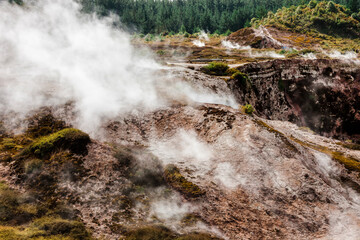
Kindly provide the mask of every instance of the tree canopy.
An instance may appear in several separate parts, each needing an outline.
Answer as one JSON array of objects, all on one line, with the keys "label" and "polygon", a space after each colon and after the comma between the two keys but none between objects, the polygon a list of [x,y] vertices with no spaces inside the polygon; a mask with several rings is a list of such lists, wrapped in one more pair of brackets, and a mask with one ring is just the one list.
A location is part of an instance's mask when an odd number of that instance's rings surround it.
[{"label": "tree canopy", "polygon": [[[283,7],[288,7],[294,5],[308,4],[310,0],[81,0],[84,6],[84,11],[96,11],[101,15],[106,15],[110,13],[114,13],[120,16],[120,20],[128,29],[143,33],[181,32],[186,31],[190,33],[198,32],[200,29],[214,33],[224,33],[229,30],[234,31],[244,27],[249,26],[252,18],[262,18],[270,11],[274,12]],[[357,12],[359,8],[358,0],[339,0],[334,2],[346,5],[353,12]]]}]

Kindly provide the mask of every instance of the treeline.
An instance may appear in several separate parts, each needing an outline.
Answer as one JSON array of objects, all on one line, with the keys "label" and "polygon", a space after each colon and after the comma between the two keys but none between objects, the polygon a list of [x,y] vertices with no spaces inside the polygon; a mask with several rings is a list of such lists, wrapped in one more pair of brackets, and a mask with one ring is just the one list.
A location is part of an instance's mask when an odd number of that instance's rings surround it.
[{"label": "treeline", "polygon": [[[295,5],[307,4],[310,0],[79,0],[83,5],[84,11],[89,12],[95,11],[99,14],[104,16],[110,13],[114,13],[120,16],[121,23],[130,30],[146,34],[151,33],[160,34],[158,33],[183,32],[195,33],[201,30],[205,30],[212,33],[222,34],[229,31],[235,31],[241,28],[249,26],[252,18],[262,18],[270,11],[274,12],[280,8]],[[334,2],[347,6],[353,12],[358,12],[360,5],[360,0],[335,0]],[[9,2],[23,4],[23,0],[9,0]]]},{"label": "treeline", "polygon": [[[279,8],[295,5],[307,4],[310,0],[74,0],[82,2],[84,11],[89,12],[94,11],[103,16],[114,13],[120,16],[121,24],[129,30],[145,34],[152,33],[172,33],[185,32],[194,33],[203,30],[213,33],[222,34],[231,31],[235,31],[241,28],[249,26],[252,18],[262,19],[269,11],[276,12]],[[334,2],[344,5],[349,8],[352,12],[358,12],[360,5],[360,0],[335,0]],[[22,4],[24,0],[7,0],[10,2]]]}]

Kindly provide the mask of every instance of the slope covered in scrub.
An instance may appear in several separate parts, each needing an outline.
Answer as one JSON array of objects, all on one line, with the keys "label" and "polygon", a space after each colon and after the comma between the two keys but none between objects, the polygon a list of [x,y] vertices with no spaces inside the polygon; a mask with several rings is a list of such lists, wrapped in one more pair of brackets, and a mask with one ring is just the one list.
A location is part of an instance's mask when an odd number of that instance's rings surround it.
[{"label": "slope covered in scrub", "polygon": [[360,25],[359,20],[359,14],[353,13],[343,5],[337,4],[331,1],[324,1],[318,2],[313,0],[308,3],[309,4],[279,9],[276,13],[269,12],[267,16],[261,19],[252,19],[252,25],[256,27],[263,25],[267,25],[286,30],[295,31],[295,32],[309,34],[315,36],[320,37],[324,34],[332,36],[350,38],[358,38],[359,36]]}]

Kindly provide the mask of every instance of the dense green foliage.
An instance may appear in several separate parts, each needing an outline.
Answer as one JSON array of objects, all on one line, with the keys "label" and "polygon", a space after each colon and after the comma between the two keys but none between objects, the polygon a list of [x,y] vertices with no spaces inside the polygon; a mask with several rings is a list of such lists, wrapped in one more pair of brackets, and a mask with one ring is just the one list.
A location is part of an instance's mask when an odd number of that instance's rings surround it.
[{"label": "dense green foliage", "polygon": [[334,36],[347,37],[359,37],[360,28],[359,15],[358,13],[352,13],[350,10],[343,6],[330,1],[324,1],[318,2],[313,0],[305,5],[301,5],[297,7],[293,6],[289,8],[284,8],[280,9],[274,14],[268,14],[268,16],[260,20],[253,19],[252,23],[255,27],[261,25],[273,25],[278,28],[287,29],[302,33],[317,35],[320,33]]},{"label": "dense green foliage", "polygon": [[[84,6],[84,11],[91,11],[96,10],[102,15],[106,15],[112,12],[120,16],[120,21],[126,25],[129,29],[134,29],[144,34],[151,33],[188,32],[192,33],[197,32],[201,29],[212,32],[224,33],[228,30],[235,31],[245,26],[249,26],[252,18],[261,18],[267,15],[268,11],[275,11],[283,7],[288,7],[292,5],[308,4],[309,0],[135,0],[81,0]],[[335,3],[345,4],[352,12],[357,12],[359,8],[359,0],[339,0]]]}]

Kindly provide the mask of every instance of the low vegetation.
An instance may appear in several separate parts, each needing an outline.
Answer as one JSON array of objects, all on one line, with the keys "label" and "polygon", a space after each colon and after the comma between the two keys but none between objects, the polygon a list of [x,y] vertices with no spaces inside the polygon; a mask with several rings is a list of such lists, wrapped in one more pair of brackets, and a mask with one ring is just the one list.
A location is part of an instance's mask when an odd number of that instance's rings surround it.
[{"label": "low vegetation", "polygon": [[[41,204],[32,197],[14,190],[9,187],[4,183],[0,181],[0,239],[5,240],[22,240],[31,239],[52,240],[56,239],[79,240],[90,240],[91,238],[83,223],[77,220],[63,218],[56,214],[55,208],[52,210]],[[57,212],[61,213],[60,208]]]},{"label": "low vegetation", "polygon": [[56,119],[51,113],[47,113],[45,114],[37,114],[33,116],[28,119],[29,123],[26,132],[27,135],[32,138],[39,138],[39,137],[48,135],[59,131],[67,127],[65,122],[61,120]]},{"label": "low vegetation", "polygon": [[247,74],[243,73],[239,71],[236,71],[231,77],[230,79],[235,80],[240,87],[243,91],[247,92],[251,91],[252,85],[252,83],[250,79]]},{"label": "low vegetation", "polygon": [[167,165],[164,172],[165,179],[169,185],[187,197],[192,198],[197,198],[205,194],[205,190],[204,192],[200,187],[193,183],[189,181],[181,174],[179,169],[174,165]]},{"label": "low vegetation", "polygon": [[131,230],[126,233],[126,237],[122,238],[122,240],[220,240],[219,238],[212,236],[208,234],[200,233],[193,233],[180,235],[163,226],[146,226],[148,227],[143,227]]},{"label": "low vegetation", "polygon": [[[335,160],[344,166],[347,170],[356,172],[360,173],[360,165],[360,160],[347,156],[343,153],[336,151],[330,149],[326,147],[312,143],[304,142],[294,137],[290,137],[290,140],[299,144],[305,147],[307,147],[326,154],[330,156]],[[291,151],[292,150],[298,152],[297,148],[292,144],[284,134],[278,131],[271,127],[267,124],[260,120],[255,120],[255,122],[261,126],[265,127],[269,132],[273,132],[274,133],[281,138]]]},{"label": "low vegetation", "polygon": [[221,62],[212,62],[203,68],[204,72],[211,75],[222,76],[228,75],[229,66],[225,63]]},{"label": "low vegetation", "polygon": [[253,113],[255,110],[251,104],[247,104],[241,107],[241,108],[243,112],[250,115],[253,114]]},{"label": "low vegetation", "polygon": [[334,36],[346,37],[348,38],[359,37],[360,24],[357,18],[356,19],[357,14],[352,14],[352,12],[344,6],[335,3],[331,1],[323,1],[319,2],[312,0],[309,4],[279,9],[275,14],[270,13],[264,18],[260,20],[255,19],[252,21],[254,26],[265,25],[272,25],[279,28],[318,36],[319,33]]},{"label": "low vegetation", "polygon": [[67,128],[59,131],[50,135],[42,137],[38,139],[24,150],[22,154],[28,155],[31,154],[39,158],[49,158],[51,154],[58,150],[63,149],[67,149],[76,154],[80,154],[85,155],[87,151],[86,145],[91,141],[89,135],[79,130],[71,128]]}]

